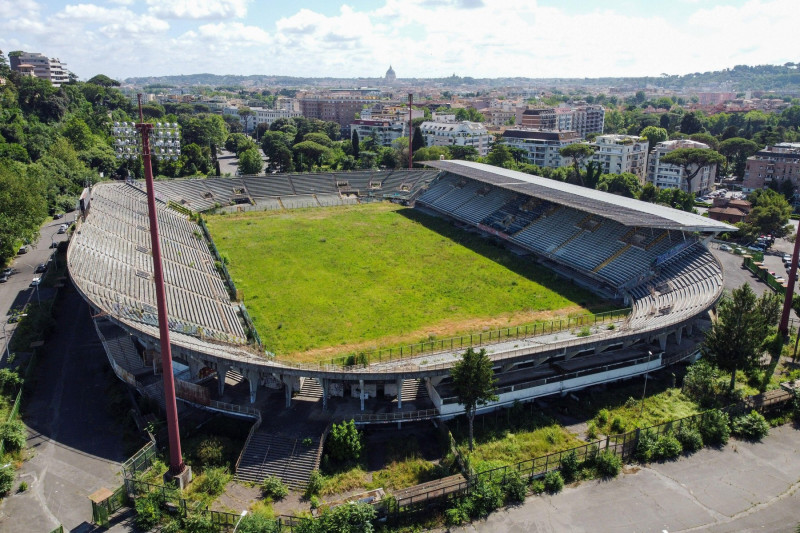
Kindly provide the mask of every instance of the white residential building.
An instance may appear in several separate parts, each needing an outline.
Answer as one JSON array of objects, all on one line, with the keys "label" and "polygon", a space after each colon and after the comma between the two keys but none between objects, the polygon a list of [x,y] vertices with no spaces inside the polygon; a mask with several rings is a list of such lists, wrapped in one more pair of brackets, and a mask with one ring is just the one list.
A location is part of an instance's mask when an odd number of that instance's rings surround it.
[{"label": "white residential building", "polygon": [[690,190],[687,180],[687,175],[682,167],[661,162],[661,157],[675,149],[686,148],[709,149],[708,145],[699,142],[688,140],[669,140],[658,143],[649,155],[647,181],[654,184],[658,188],[679,188],[686,192],[695,193],[706,193],[713,182],[716,171],[716,165],[709,165],[702,167],[692,181]]},{"label": "white residential building", "polygon": [[486,128],[480,123],[466,121],[460,122],[443,122],[425,121],[420,126],[421,131],[426,141],[426,146],[470,146],[476,149],[480,157],[485,156],[489,150],[490,136]]},{"label": "white residential building", "polygon": [[595,152],[588,161],[594,161],[601,164],[603,173],[614,174],[620,174],[626,172],[637,175],[643,184],[647,171],[648,141],[637,136],[627,135],[609,134],[596,137],[595,142],[589,144],[597,148]]},{"label": "white residential building", "polygon": [[228,106],[223,108],[223,115],[238,116],[244,131],[248,133],[253,132],[258,124],[265,124],[270,125],[275,121],[281,118],[291,118],[303,116],[300,112],[281,109],[272,109],[257,107],[250,107],[251,114],[243,116],[239,115],[239,107],[235,106]]},{"label": "white residential building", "polygon": [[9,52],[10,68],[24,75],[29,75],[50,81],[53,86],[58,87],[69,82],[70,73],[61,62],[58,58],[49,58],[40,53],[26,52],[16,52]]},{"label": "white residential building", "polygon": [[394,141],[401,137],[407,137],[407,123],[401,121],[373,120],[359,119],[350,124],[350,136],[352,140],[354,131],[358,133],[359,142],[363,142],[372,137],[376,139],[377,144],[384,146],[391,146]]},{"label": "white residential building", "polygon": [[509,129],[504,132],[501,142],[509,146],[523,150],[525,154],[526,163],[533,164],[541,167],[556,168],[571,165],[571,159],[562,157],[558,150],[568,145],[581,142],[580,136],[574,131],[553,131],[525,129]]}]

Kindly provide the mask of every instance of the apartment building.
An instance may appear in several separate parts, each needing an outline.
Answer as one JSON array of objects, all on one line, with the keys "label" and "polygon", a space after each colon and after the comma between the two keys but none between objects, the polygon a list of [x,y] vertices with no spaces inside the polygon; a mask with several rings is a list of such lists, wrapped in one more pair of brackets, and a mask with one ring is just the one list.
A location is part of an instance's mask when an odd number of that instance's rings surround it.
[{"label": "apartment building", "polygon": [[716,171],[716,165],[709,165],[702,167],[692,181],[690,189],[687,179],[687,174],[682,167],[661,162],[662,157],[673,150],[680,148],[687,148],[710,149],[707,145],[699,142],[688,140],[669,140],[658,143],[650,153],[648,159],[648,170],[647,181],[654,184],[658,188],[679,188],[686,192],[695,193],[704,193],[710,190]]},{"label": "apartment building", "polygon": [[527,109],[522,113],[521,122],[521,127],[528,129],[551,130],[557,130],[557,122],[555,109],[551,108],[539,108],[537,109]]},{"label": "apartment building", "polygon": [[597,149],[589,160],[599,163],[602,167],[603,173],[616,174],[627,172],[638,176],[641,182],[645,180],[647,172],[648,146],[648,141],[637,136],[627,135],[610,134],[597,136],[595,140],[591,145]]},{"label": "apartment building", "polygon": [[258,107],[250,107],[251,114],[243,115],[239,115],[239,107],[235,106],[225,106],[222,111],[223,115],[235,116],[239,119],[244,131],[248,133],[253,132],[258,124],[265,124],[269,126],[275,121],[281,118],[289,118],[300,117],[303,115],[298,111],[280,109],[274,109]]},{"label": "apartment building", "polygon": [[800,143],[780,143],[773,146],[768,146],[747,159],[743,180],[743,192],[749,192],[764,188],[774,181],[782,182],[789,179],[796,189],[800,184]]},{"label": "apartment building", "polygon": [[360,143],[368,139],[374,137],[377,143],[382,146],[391,146],[393,142],[399,138],[408,136],[407,129],[407,123],[403,121],[375,120],[360,119],[353,121],[350,125],[350,137],[352,138],[354,133],[357,132]]},{"label": "apartment building", "polygon": [[53,86],[58,87],[69,82],[70,72],[65,68],[65,64],[61,62],[58,58],[49,58],[40,53],[18,51],[14,51],[9,53],[10,66],[12,70],[16,71],[23,75],[33,76],[50,81]]},{"label": "apartment building", "polygon": [[490,136],[483,124],[469,121],[455,122],[426,121],[419,126],[427,146],[470,146],[476,149],[480,156],[486,156],[489,150]]},{"label": "apartment building", "polygon": [[349,126],[364,106],[374,104],[380,96],[380,91],[375,89],[359,89],[357,90],[334,90],[321,93],[305,93],[298,96],[300,112],[304,117],[326,121],[337,122],[344,132],[349,130]]},{"label": "apartment building", "polygon": [[574,131],[551,131],[520,129],[509,129],[504,132],[500,142],[508,146],[520,149],[525,152],[525,162],[542,167],[556,168],[569,165],[572,161],[560,155],[559,150],[565,146],[580,142],[580,136]]},{"label": "apartment building", "polygon": [[566,104],[562,104],[555,108],[548,108],[528,109],[522,112],[521,123],[522,128],[562,131],[576,131],[582,139],[593,133],[603,134],[605,110],[601,105],[588,105],[570,106]]}]

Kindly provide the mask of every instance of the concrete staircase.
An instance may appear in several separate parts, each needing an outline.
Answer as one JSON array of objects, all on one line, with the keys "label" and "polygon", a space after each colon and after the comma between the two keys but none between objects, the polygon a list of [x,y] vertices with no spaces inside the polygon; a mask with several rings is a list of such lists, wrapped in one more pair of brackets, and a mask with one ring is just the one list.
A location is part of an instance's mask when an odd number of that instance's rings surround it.
[{"label": "concrete staircase", "polygon": [[298,396],[313,399],[321,399],[323,395],[323,390],[316,379],[307,378],[303,380],[303,383],[298,393]]},{"label": "concrete staircase", "polygon": [[418,379],[416,380],[404,380],[401,393],[403,402],[420,403],[430,403],[429,395],[426,387],[423,381]]},{"label": "concrete staircase", "polygon": [[293,489],[304,490],[307,484],[312,471],[319,468],[319,458],[320,434],[311,438],[311,445],[303,444],[304,437],[289,436],[275,433],[265,429],[259,429],[252,436],[242,454],[235,476],[236,481],[261,483],[268,475],[276,476]]}]

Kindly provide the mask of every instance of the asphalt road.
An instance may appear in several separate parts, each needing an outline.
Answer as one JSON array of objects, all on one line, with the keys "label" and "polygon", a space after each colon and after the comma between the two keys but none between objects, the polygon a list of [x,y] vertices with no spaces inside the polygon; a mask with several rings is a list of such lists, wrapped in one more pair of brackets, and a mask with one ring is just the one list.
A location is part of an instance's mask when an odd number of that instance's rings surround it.
[{"label": "asphalt road", "polygon": [[17,256],[10,265],[18,271],[11,276],[7,282],[0,285],[0,324],[5,324],[5,334],[1,331],[0,349],[2,353],[0,361],[5,357],[6,335],[11,336],[16,325],[7,322],[11,308],[22,309],[31,299],[36,297],[36,289],[29,287],[33,277],[41,275],[34,273],[36,266],[47,262],[53,251],[50,247],[53,242],[61,242],[67,240],[68,234],[58,234],[59,226],[64,223],[73,222],[77,212],[73,212],[58,220],[49,220],[42,225],[39,238],[37,242],[29,246],[28,253]]},{"label": "asphalt road", "polygon": [[749,531],[774,532],[793,532],[799,523],[800,479],[800,431],[790,424],[773,430],[763,443],[750,443],[732,440],[721,450],[706,448],[689,457],[675,461],[643,467],[628,467],[620,477],[607,481],[596,480],[567,487],[560,494],[528,497],[524,504],[494,513],[486,519],[450,531],[457,532],[504,532],[508,533],[537,532],[678,532],[699,531],[719,533]]},{"label": "asphalt road", "polygon": [[[104,352],[91,321],[89,307],[68,283],[59,298],[57,314],[57,331],[43,348],[38,364],[38,370],[32,392],[24,398],[22,413],[29,435],[27,445],[30,458],[19,469],[13,492],[0,502],[0,531],[7,533],[48,532],[62,524],[67,531],[92,531],[90,494],[102,487],[114,489],[121,485],[120,464],[126,457],[125,450],[145,443],[124,443],[121,421],[108,410],[107,388],[113,377]],[[26,492],[15,492],[21,480],[27,482],[29,487]]]}]

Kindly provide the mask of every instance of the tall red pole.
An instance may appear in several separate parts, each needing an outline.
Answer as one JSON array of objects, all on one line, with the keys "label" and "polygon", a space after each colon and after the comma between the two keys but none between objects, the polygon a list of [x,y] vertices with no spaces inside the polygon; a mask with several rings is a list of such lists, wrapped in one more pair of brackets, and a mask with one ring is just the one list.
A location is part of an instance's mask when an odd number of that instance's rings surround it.
[{"label": "tall red pole", "polygon": [[783,310],[779,325],[779,331],[784,337],[788,336],[788,329],[789,317],[792,307],[798,262],[798,258],[800,254],[800,231],[795,236],[795,241],[791,264],[785,297]]},{"label": "tall red pole", "polygon": [[413,155],[412,144],[413,140],[412,123],[412,110],[413,94],[409,92],[408,96],[409,116],[409,152],[408,167],[410,171],[413,167]]},{"label": "tall red pole", "polygon": [[144,122],[141,101],[141,93],[138,97],[140,119],[140,123],[136,124],[142,139],[142,151],[147,192],[148,211],[157,303],[165,406],[169,439],[170,472],[174,477],[184,472],[185,465],[182,459],[171,351],[167,312],[167,304],[165,292],[162,261],[157,218],[149,141],[149,133],[154,125]]}]

